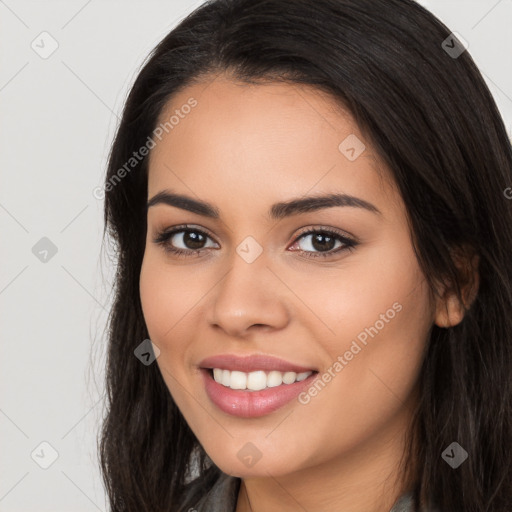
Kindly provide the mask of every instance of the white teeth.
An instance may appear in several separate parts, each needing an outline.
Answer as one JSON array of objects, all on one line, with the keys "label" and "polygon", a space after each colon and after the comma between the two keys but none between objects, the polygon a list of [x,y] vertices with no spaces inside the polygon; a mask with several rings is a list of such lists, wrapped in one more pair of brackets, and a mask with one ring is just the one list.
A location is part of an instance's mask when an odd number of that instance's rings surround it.
[{"label": "white teeth", "polygon": [[299,381],[301,381],[307,378],[311,373],[312,372],[305,372],[297,374],[296,380]]},{"label": "white teeth", "polygon": [[286,384],[290,384],[294,382],[295,382],[297,374],[294,372],[285,372],[283,376],[283,382]]},{"label": "white teeth", "polygon": [[247,385],[247,374],[244,373],[239,371],[232,371],[231,373],[229,386],[233,389],[246,389]]},{"label": "white teeth", "polygon": [[283,376],[281,372],[277,371],[270,371],[267,377],[267,387],[275,387],[281,385],[283,381]]},{"label": "white teeth", "polygon": [[223,370],[218,368],[214,368],[216,369],[213,369],[214,378],[216,382],[221,383],[222,381]]},{"label": "white teeth", "polygon": [[253,391],[261,390],[266,388],[276,387],[285,384],[291,384],[305,379],[310,376],[313,372],[309,371],[297,374],[296,372],[290,372],[270,371],[268,374],[264,371],[255,371],[247,373],[239,371],[231,371],[214,367],[213,372],[214,380],[223,385],[232,389],[239,390],[247,389]]},{"label": "white teeth", "polygon": [[[264,371],[255,371],[247,374],[247,384],[246,388],[250,390],[260,390],[265,388],[266,386],[267,377]],[[230,372],[233,373],[235,372]],[[231,383],[230,386],[231,388]]]}]

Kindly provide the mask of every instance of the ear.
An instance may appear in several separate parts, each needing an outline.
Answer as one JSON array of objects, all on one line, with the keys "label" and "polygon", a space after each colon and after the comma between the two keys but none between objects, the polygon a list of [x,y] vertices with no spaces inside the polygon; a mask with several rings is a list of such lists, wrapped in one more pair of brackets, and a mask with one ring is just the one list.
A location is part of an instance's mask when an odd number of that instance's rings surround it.
[{"label": "ear", "polygon": [[459,249],[452,251],[452,256],[456,266],[459,271],[461,292],[463,300],[462,303],[457,296],[456,289],[453,283],[444,282],[436,300],[435,319],[434,323],[440,327],[447,328],[452,327],[460,323],[463,319],[466,312],[476,298],[479,286],[479,273],[478,268],[480,259],[478,255],[465,250]]}]

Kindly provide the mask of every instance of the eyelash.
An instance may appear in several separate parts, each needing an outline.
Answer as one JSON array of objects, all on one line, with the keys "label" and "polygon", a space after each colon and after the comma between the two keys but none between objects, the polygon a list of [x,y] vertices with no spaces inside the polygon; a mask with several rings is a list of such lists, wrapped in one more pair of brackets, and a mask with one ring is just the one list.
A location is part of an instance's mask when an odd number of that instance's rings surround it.
[{"label": "eyelash", "polygon": [[[181,226],[177,226],[169,230],[165,230],[158,232],[153,242],[163,247],[165,251],[174,255],[181,257],[190,257],[199,256],[201,252],[207,250],[207,248],[197,249],[184,249],[176,248],[170,245],[169,241],[175,234],[185,232],[191,232],[198,233],[208,238],[212,238],[209,234],[202,230],[186,225]],[[326,258],[347,250],[350,252],[354,250],[358,243],[351,239],[332,229],[318,228],[313,228],[299,234],[294,240],[292,244],[293,245],[302,238],[312,234],[326,234],[342,242],[345,247],[339,247],[335,250],[332,249],[324,252],[315,252],[300,250],[297,252],[302,252],[306,258]]]}]

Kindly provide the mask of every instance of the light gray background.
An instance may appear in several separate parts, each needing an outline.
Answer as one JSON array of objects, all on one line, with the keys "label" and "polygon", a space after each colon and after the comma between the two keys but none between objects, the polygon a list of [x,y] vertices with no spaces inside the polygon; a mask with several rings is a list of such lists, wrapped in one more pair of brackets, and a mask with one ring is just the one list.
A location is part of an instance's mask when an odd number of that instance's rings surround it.
[{"label": "light gray background", "polygon": [[[0,224],[1,228],[0,303],[2,321],[0,367],[0,512],[106,511],[106,500],[97,464],[96,437],[103,404],[104,327],[108,309],[112,275],[107,253],[101,253],[102,213],[103,203],[93,197],[93,189],[102,183],[107,154],[127,92],[143,59],[161,38],[202,1],[180,0],[155,1],[87,0],[44,1],[0,0]],[[512,0],[433,0],[421,2],[469,43],[469,51],[482,71],[504,117],[508,132],[512,134]],[[43,262],[31,252],[34,245],[45,236],[57,247],[57,254]],[[52,39],[39,35],[45,30],[58,44],[57,50],[45,60],[30,47],[33,43],[40,52],[51,50]],[[46,442],[59,454],[51,466],[44,470],[38,464],[51,462],[51,449],[39,443]]]}]

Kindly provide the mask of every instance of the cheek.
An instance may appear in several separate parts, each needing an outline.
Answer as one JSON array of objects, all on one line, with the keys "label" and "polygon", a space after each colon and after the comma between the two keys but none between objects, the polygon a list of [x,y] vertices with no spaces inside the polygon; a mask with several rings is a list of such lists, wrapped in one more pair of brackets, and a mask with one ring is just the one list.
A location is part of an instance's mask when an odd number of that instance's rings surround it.
[{"label": "cheek", "polygon": [[[323,344],[331,359],[323,370],[326,384],[315,389],[310,388],[311,396],[305,396],[302,421],[309,426],[313,417],[317,427],[308,431],[308,435],[304,442],[324,446],[324,439],[332,439],[327,449],[331,452],[344,452],[373,437],[377,433],[386,431],[386,427],[400,421],[408,407],[412,407],[413,394],[423,359],[423,352],[430,324],[426,316],[422,297],[426,299],[426,289],[420,287],[414,300],[408,291],[395,289],[391,294],[371,298],[371,303],[366,302],[369,311],[358,314],[354,309],[346,318],[345,326],[339,325],[336,340]],[[315,457],[327,457],[327,452],[322,449]],[[380,313],[384,313],[384,320],[378,317]]]},{"label": "cheek", "polygon": [[172,298],[172,293],[170,293],[169,280],[162,274],[161,267],[157,262],[153,262],[151,257],[146,254],[143,261],[141,271],[139,284],[142,309],[147,328],[151,339],[156,343],[163,341],[165,332],[172,327],[172,319],[167,312],[174,310],[173,304],[169,302]]},{"label": "cheek", "polygon": [[428,288],[418,269],[403,264],[393,268],[389,266],[372,276],[379,280],[378,284],[371,286],[374,281],[368,275],[360,279],[370,289],[362,288],[360,292],[352,294],[352,300],[345,294],[347,301],[343,306],[344,325],[337,324],[337,340],[329,343],[328,348],[333,364],[340,355],[343,359],[343,367],[337,374],[329,391],[320,400],[325,400],[324,407],[341,401],[344,407],[331,407],[336,423],[350,429],[351,434],[363,435],[392,418],[408,400],[417,381],[432,320],[429,308]]},{"label": "cheek", "polygon": [[191,278],[190,271],[182,267],[176,266],[172,267],[165,262],[164,258],[152,250],[146,252],[142,265],[139,282],[141,302],[146,325],[151,338],[156,344],[162,344],[165,349],[171,343],[171,339],[174,344],[185,338],[184,331],[188,319],[187,315],[201,299],[205,292],[201,287],[199,280]]},{"label": "cheek", "polygon": [[160,355],[156,361],[169,390],[174,397],[176,391],[175,378],[181,383],[184,378],[185,367],[183,362],[186,358],[187,344],[187,313],[197,300],[191,289],[191,285],[187,286],[183,273],[169,271],[169,267],[151,255],[145,255],[141,270],[139,285],[142,310],[150,340],[160,349]]},{"label": "cheek", "polygon": [[[338,275],[309,286],[310,305],[323,321],[311,320],[311,329],[316,331],[327,356],[325,372],[330,369],[337,376],[327,385],[331,389],[320,397],[317,404],[336,412],[341,425],[359,422],[358,429],[378,421],[406,399],[416,383],[433,317],[429,301],[428,287],[411,250],[396,251],[398,244],[394,243],[379,249],[377,259],[370,255],[367,260],[353,260],[353,267]],[[331,406],[339,401],[339,396],[343,396],[343,408],[338,408]],[[333,368],[340,355],[343,361]]]},{"label": "cheek", "polygon": [[187,314],[198,301],[198,293],[197,286],[187,273],[175,268],[171,270],[159,254],[147,250],[142,264],[139,283],[142,309],[149,336],[152,341],[160,350],[160,355],[156,362],[168,389],[181,411],[193,410],[193,404],[189,403],[190,397],[183,391],[183,387],[189,388],[188,380],[190,376],[185,364],[189,347],[190,327]]},{"label": "cheek", "polygon": [[[348,350],[353,339],[359,339],[362,343],[366,340],[386,338],[390,344],[399,343],[399,337],[411,338],[417,333],[424,333],[433,318],[433,314],[430,309],[426,282],[421,272],[411,247],[396,240],[388,243],[348,258],[346,267],[323,273],[304,280],[295,279],[295,292],[307,304],[309,311],[303,318],[317,333],[328,353],[334,358]],[[397,332],[391,336],[391,332],[398,328]]]}]

